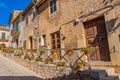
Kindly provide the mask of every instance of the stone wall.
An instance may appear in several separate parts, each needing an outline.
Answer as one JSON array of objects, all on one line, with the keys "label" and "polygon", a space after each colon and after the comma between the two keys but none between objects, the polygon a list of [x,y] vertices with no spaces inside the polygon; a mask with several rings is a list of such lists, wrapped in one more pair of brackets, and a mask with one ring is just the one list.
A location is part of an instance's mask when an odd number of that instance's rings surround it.
[{"label": "stone wall", "polygon": [[59,76],[68,75],[73,71],[69,68],[65,67],[59,67],[53,64],[46,64],[42,62],[36,62],[32,60],[31,61],[22,59],[22,58],[15,57],[13,56],[8,55],[5,57],[9,58],[9,59],[14,61],[27,68],[37,73],[41,78],[45,79],[58,77]]},{"label": "stone wall", "polygon": [[[84,22],[86,22],[101,16],[103,16],[105,17],[105,21],[108,34],[108,38],[109,50],[111,57],[111,61],[113,61],[113,63],[116,59],[117,58],[112,56],[114,55],[115,56],[120,56],[118,55],[112,51],[114,46],[116,51],[114,51],[118,53],[120,52],[119,43],[119,28],[118,28],[113,32],[111,36],[109,36],[109,27],[113,26],[114,27],[120,22],[118,17],[119,17],[120,12],[119,11],[119,6],[115,6],[114,8],[110,7],[106,7],[105,9],[105,6],[116,3],[118,3],[119,0],[114,0],[111,4],[110,2],[109,4],[110,0],[105,1],[101,0],[92,0],[88,1],[78,0],[57,0],[57,11],[52,14],[50,14],[50,12],[49,1],[47,1],[38,8],[39,12],[39,31],[41,34],[42,35],[46,35],[46,44],[51,47],[52,42],[51,41],[51,35],[49,34],[56,32],[56,31],[60,31],[60,34],[65,35],[66,38],[63,41],[62,38],[64,36],[61,36],[61,48],[67,48],[67,49],[71,48],[82,47],[86,46],[86,40],[84,26]],[[74,21],[76,18],[81,16],[82,15],[83,15],[86,17],[81,18],[81,21],[76,25],[74,25]],[[90,13],[91,10],[96,11],[94,14]],[[111,24],[111,21],[115,23],[113,24]],[[118,58],[117,57],[118,61],[120,61]],[[89,16],[86,16],[84,15],[88,15]],[[113,21],[116,20],[115,22]],[[119,65],[119,62],[118,63]]]}]

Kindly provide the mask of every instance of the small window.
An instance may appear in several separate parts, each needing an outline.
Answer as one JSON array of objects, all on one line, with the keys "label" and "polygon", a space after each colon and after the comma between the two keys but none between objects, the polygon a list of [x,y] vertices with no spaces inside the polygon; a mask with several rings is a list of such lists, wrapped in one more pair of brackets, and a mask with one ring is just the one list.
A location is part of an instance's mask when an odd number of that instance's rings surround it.
[{"label": "small window", "polygon": [[120,41],[120,34],[118,35],[119,37],[119,43]]},{"label": "small window", "polygon": [[56,0],[51,0],[50,3],[50,14],[54,13],[57,9],[56,2]]},{"label": "small window", "polygon": [[41,38],[39,38],[39,44],[41,42]]},{"label": "small window", "polygon": [[5,40],[5,34],[6,33],[2,32],[2,39]]},{"label": "small window", "polygon": [[18,31],[19,30],[18,25],[19,27],[18,21],[16,24],[16,31]]},{"label": "small window", "polygon": [[46,45],[46,35],[42,35],[41,38],[41,46],[45,47]]},{"label": "small window", "polygon": [[28,25],[28,17],[26,17],[26,25]]}]

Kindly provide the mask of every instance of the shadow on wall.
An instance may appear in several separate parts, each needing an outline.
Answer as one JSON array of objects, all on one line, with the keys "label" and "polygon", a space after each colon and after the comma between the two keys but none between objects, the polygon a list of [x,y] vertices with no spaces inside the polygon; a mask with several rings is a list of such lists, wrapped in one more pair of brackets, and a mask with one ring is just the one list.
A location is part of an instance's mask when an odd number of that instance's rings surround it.
[{"label": "shadow on wall", "polygon": [[30,76],[0,76],[0,80],[44,80],[40,78],[39,77],[31,76]]},{"label": "shadow on wall", "polygon": [[[92,70],[90,71],[87,70],[83,71],[79,71],[70,73],[72,74],[67,75],[59,76],[55,78],[49,79],[46,80],[102,80],[100,79],[105,80],[110,80],[108,79],[113,80],[119,80],[118,76],[108,76],[107,72],[104,70]],[[102,76],[102,78],[99,77]]]},{"label": "shadow on wall", "polygon": [[120,27],[120,22],[117,23],[118,18],[113,18],[115,19],[112,19],[108,21],[106,21],[106,24],[108,24],[108,32],[109,30],[108,37],[110,37],[114,32],[114,31]]}]

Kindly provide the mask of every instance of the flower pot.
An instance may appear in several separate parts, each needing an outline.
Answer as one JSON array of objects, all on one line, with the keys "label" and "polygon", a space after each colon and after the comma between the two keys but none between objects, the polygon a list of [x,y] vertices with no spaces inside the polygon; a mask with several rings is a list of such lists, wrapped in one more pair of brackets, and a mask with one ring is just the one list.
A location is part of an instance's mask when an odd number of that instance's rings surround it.
[{"label": "flower pot", "polygon": [[90,53],[89,52],[85,52],[85,54],[87,57]]},{"label": "flower pot", "polygon": [[67,53],[70,57],[72,55],[73,51],[72,49],[71,49],[67,51]]}]

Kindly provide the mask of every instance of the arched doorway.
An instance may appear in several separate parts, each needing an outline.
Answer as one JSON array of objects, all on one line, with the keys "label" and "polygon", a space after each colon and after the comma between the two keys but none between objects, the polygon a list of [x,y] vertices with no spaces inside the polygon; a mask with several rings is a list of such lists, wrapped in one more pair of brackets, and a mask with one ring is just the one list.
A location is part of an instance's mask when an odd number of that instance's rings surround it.
[{"label": "arched doorway", "polygon": [[0,45],[0,46],[4,48],[5,47],[7,46],[3,43],[1,44]]},{"label": "arched doorway", "polygon": [[18,39],[16,39],[16,48],[18,48]]},{"label": "arched doorway", "polygon": [[30,45],[30,49],[33,49],[33,40],[32,36],[29,37]]},{"label": "arched doorway", "polygon": [[26,39],[23,43],[23,48],[26,49]]}]

